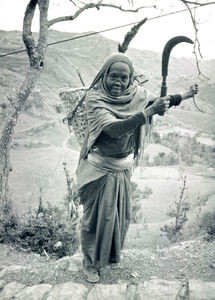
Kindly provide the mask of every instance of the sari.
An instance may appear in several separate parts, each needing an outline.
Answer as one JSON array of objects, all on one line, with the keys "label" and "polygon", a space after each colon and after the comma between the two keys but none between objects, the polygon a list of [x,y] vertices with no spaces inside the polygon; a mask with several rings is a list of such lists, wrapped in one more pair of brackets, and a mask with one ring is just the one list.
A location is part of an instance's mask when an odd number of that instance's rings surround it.
[{"label": "sari", "polygon": [[[130,179],[135,154],[140,150],[143,135],[141,131],[146,129],[146,126],[140,126],[138,138],[135,145],[133,153],[124,158],[102,157],[94,148],[97,139],[101,133],[104,127],[114,122],[125,119],[145,109],[149,102],[155,100],[156,96],[147,91],[144,87],[137,86],[133,81],[133,66],[128,56],[121,53],[116,53],[109,56],[106,60],[102,68],[95,78],[86,96],[86,103],[88,127],[85,137],[85,141],[81,150],[79,163],[77,171],[77,180],[80,197],[80,201],[83,206],[83,215],[81,225],[81,241],[82,251],[89,259],[92,265],[98,267],[103,267],[112,262],[116,263],[120,261],[120,254],[123,247],[131,218]],[[130,70],[129,84],[125,91],[119,96],[115,97],[109,94],[106,84],[106,79],[110,66],[115,62],[124,62],[129,66]]]}]

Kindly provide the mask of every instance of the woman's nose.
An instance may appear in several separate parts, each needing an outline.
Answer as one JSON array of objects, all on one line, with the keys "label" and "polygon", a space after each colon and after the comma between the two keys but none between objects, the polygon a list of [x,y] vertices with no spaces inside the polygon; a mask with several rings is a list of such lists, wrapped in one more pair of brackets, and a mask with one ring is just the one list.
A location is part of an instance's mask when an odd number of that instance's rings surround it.
[{"label": "woman's nose", "polygon": [[121,78],[117,78],[114,83],[115,84],[117,84],[121,85],[122,83],[120,79]]}]

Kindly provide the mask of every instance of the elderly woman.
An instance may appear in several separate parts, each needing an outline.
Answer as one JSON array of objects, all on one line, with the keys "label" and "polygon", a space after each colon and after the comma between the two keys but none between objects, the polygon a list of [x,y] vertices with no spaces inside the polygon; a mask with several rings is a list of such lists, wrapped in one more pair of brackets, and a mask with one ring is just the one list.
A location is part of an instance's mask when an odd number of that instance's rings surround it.
[{"label": "elderly woman", "polygon": [[[116,263],[120,261],[120,255],[128,229],[131,217],[130,180],[132,167],[141,149],[143,140],[149,130],[150,120],[154,114],[162,115],[172,106],[180,104],[182,100],[192,97],[198,90],[197,85],[191,88],[183,95],[173,95],[160,98],[151,93],[144,88],[136,85],[133,80],[134,71],[132,63],[127,55],[119,53],[109,55],[102,68],[93,81],[86,96],[86,103],[88,127],[81,153],[77,173],[77,177],[81,203],[83,207],[83,214],[81,226],[81,243],[84,256],[83,261],[83,271],[88,282],[97,282],[99,278],[99,269],[111,263]],[[145,135],[141,134],[145,128]]]}]

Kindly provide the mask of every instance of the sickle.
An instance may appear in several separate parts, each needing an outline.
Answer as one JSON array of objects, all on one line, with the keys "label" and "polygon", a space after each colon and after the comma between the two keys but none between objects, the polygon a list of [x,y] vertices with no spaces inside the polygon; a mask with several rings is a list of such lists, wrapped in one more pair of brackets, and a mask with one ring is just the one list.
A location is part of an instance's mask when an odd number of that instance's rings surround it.
[{"label": "sickle", "polygon": [[170,54],[173,47],[182,42],[185,42],[193,44],[195,43],[192,40],[185,36],[177,36],[172,38],[166,43],[166,44],[163,50],[162,59],[162,81],[161,92],[160,97],[166,96],[167,93],[166,78],[168,74],[168,66]]}]

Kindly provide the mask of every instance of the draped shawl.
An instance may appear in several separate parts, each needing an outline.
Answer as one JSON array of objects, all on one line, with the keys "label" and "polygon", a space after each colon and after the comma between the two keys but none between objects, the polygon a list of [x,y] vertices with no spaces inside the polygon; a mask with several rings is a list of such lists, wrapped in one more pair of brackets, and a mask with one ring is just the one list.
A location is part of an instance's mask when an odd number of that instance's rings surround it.
[{"label": "draped shawl", "polygon": [[[144,110],[150,101],[154,101],[156,97],[155,95],[151,93],[143,87],[139,86],[133,82],[133,74],[134,72],[132,63],[129,57],[122,53],[114,53],[108,56],[102,68],[94,79],[86,96],[86,103],[88,127],[88,131],[86,137],[81,153],[81,157],[86,156],[102,131],[104,127],[116,121],[122,120]],[[114,62],[122,62],[127,64],[130,69],[130,76],[128,85],[125,91],[119,96],[113,97],[107,89],[106,80],[108,72],[111,66]],[[143,134],[144,126],[141,126],[138,142],[138,148],[140,145]]]}]

